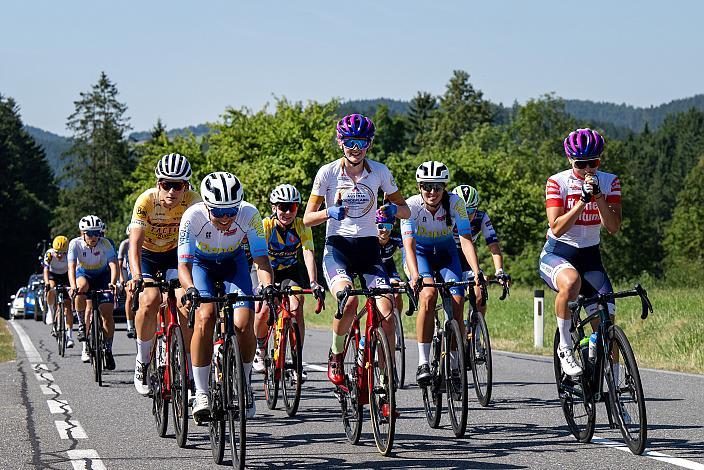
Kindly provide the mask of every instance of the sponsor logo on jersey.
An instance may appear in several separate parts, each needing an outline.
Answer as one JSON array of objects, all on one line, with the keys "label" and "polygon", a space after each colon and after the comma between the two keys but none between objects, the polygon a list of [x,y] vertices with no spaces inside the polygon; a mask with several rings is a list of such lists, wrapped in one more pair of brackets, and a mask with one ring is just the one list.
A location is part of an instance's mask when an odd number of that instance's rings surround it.
[{"label": "sponsor logo on jersey", "polygon": [[226,236],[231,236],[237,233],[238,229],[237,227],[236,227],[231,230],[225,231],[224,234]]}]

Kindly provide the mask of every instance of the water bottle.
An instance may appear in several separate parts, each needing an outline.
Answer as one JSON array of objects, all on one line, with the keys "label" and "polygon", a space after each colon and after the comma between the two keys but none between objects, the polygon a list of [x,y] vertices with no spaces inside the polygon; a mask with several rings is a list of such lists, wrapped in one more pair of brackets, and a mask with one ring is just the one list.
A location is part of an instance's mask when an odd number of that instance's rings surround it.
[{"label": "water bottle", "polygon": [[592,333],[589,338],[589,349],[588,353],[589,361],[591,362],[595,362],[597,353],[597,333]]},{"label": "water bottle", "polygon": [[357,364],[360,368],[364,366],[364,354],[365,340],[365,336],[361,336],[360,339],[357,354]]},{"label": "water bottle", "polygon": [[213,362],[215,365],[215,375],[218,381],[222,380],[221,374],[222,368],[222,348],[223,340],[219,339],[214,343],[213,352]]}]

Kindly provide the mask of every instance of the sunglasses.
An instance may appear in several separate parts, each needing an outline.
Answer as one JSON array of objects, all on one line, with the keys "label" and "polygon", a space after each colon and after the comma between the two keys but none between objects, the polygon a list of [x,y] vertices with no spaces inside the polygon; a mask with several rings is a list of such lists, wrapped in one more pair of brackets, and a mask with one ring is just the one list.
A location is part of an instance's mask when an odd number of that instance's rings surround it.
[{"label": "sunglasses", "polygon": [[584,160],[574,161],[574,166],[579,169],[584,169],[588,167],[592,168],[596,168],[598,167],[600,163],[600,159],[595,159],[591,160]]},{"label": "sunglasses", "polygon": [[377,229],[381,231],[391,231],[393,227],[393,224],[391,223],[378,223],[377,225]]},{"label": "sunglasses", "polygon": [[472,218],[476,213],[476,210],[478,210],[474,207],[469,207],[466,209],[467,211],[468,218]]},{"label": "sunglasses", "polygon": [[342,139],[343,146],[346,148],[352,149],[356,147],[361,150],[367,149],[371,145],[371,141],[367,139],[355,138]]},{"label": "sunglasses", "polygon": [[86,235],[90,237],[100,237],[102,233],[100,230],[88,230],[90,231],[86,231]]},{"label": "sunglasses", "polygon": [[160,187],[166,191],[175,190],[175,191],[179,191],[183,190],[186,184],[185,182],[179,181],[160,181],[159,183]]},{"label": "sunglasses", "polygon": [[420,183],[420,187],[423,191],[430,192],[434,191],[436,192],[440,192],[444,190],[445,186],[443,183]]},{"label": "sunglasses", "polygon": [[275,206],[282,212],[296,212],[298,208],[298,203],[279,203]]},{"label": "sunglasses", "polygon": [[210,212],[215,218],[234,217],[238,214],[238,208],[210,208]]}]

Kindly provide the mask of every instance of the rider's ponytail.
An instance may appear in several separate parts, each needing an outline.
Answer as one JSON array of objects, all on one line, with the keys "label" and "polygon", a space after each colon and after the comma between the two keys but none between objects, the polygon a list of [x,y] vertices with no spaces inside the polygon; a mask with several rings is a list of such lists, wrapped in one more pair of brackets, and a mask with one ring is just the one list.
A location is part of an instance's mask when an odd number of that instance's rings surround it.
[{"label": "rider's ponytail", "polygon": [[452,227],[453,223],[451,214],[450,209],[450,197],[448,191],[444,190],[441,203],[446,215],[445,217],[446,223],[448,227]]}]

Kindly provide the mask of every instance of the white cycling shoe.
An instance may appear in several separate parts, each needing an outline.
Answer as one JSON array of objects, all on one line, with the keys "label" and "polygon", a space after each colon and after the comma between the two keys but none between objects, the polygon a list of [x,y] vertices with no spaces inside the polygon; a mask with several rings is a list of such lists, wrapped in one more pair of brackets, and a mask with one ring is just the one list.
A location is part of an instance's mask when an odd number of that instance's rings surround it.
[{"label": "white cycling shoe", "polygon": [[196,422],[202,421],[210,417],[210,413],[209,402],[207,393],[203,392],[196,392],[196,393],[193,399],[192,412],[193,417]]},{"label": "white cycling shoe", "polygon": [[145,396],[149,395],[149,385],[144,383],[144,379],[146,372],[147,364],[143,364],[138,361],[136,361],[134,376],[134,384],[135,388],[140,395]]},{"label": "white cycling shoe", "polygon": [[557,350],[561,365],[563,371],[568,375],[572,377],[578,377],[582,375],[583,371],[580,365],[576,361],[573,352],[570,347],[564,348],[560,345]]},{"label": "white cycling shoe", "polygon": [[88,350],[87,344],[85,343],[83,343],[83,347],[81,355],[81,359],[83,363],[87,363],[90,362],[90,356]]},{"label": "white cycling shoe", "polygon": [[261,349],[257,348],[255,354],[252,365],[252,369],[257,373],[264,373],[266,368],[265,361],[265,354]]}]

